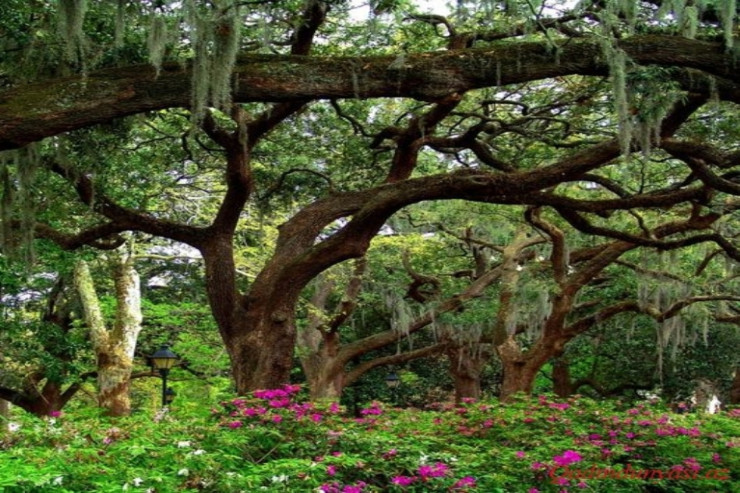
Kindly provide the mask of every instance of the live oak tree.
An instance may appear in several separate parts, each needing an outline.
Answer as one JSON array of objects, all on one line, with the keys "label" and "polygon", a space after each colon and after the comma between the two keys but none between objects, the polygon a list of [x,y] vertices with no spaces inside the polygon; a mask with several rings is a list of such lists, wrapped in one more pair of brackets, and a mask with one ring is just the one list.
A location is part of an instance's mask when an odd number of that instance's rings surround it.
[{"label": "live oak tree", "polygon": [[[42,166],[69,183],[96,222],[78,222],[75,229],[28,219],[30,208],[10,198],[34,196],[21,178],[27,159],[3,160],[3,220],[6,239],[29,229],[72,250],[86,244],[113,248],[118,233],[133,230],[192,245],[203,255],[209,304],[229,353],[238,392],[288,382],[296,338],[295,307],[303,289],[326,269],[350,259],[363,257],[378,231],[399,209],[418,202],[450,199],[551,208],[582,232],[611,238],[618,243],[602,255],[614,255],[625,244],[669,249],[672,244],[636,219],[618,228],[599,219],[613,212],[693,204],[692,230],[726,199],[740,190],[733,178],[739,159],[736,134],[726,130],[705,134],[689,131],[698,122],[711,126],[736,112],[740,94],[734,42],[735,2],[581,2],[573,9],[556,2],[464,2],[450,15],[420,13],[405,3],[395,4],[406,12],[377,8],[378,16],[362,22],[350,18],[347,2],[308,0],[297,10],[291,2],[156,3],[118,2],[116,7],[64,0],[58,12],[42,1],[43,10],[12,3],[1,36],[11,61],[1,65],[5,88],[0,95],[0,149],[19,149],[39,141]],[[106,192],[96,175],[57,151],[59,136],[127,117],[173,108],[191,109],[194,131],[182,141],[194,140],[222,156],[223,187],[212,215],[198,224],[148,208],[149,203]],[[249,285],[240,289],[235,271],[234,238],[246,206],[258,198],[260,183],[255,158],[284,127],[312,121],[329,107],[376,152],[373,164],[354,162],[360,156],[346,153],[337,160],[350,169],[371,166],[379,177],[364,183],[334,181],[337,171],[328,160],[309,162],[308,173],[327,177],[325,190],[299,205],[281,227],[272,255]],[[34,74],[19,70],[24,57],[38,56],[42,39],[18,35],[31,27],[51,38],[51,19],[59,19],[61,38],[56,61],[44,59]],[[342,109],[353,99],[404,98],[395,119],[370,111],[363,120]],[[714,241],[732,259],[740,258],[730,238],[718,232],[690,234],[682,242]],[[433,152],[446,167],[429,170],[421,157]],[[562,277],[562,303],[571,303],[571,282]],[[506,367],[512,383],[523,370],[512,363]],[[498,337],[499,353],[516,353]],[[136,188],[122,179],[109,190]],[[577,182],[593,184],[584,190],[565,185]],[[143,64],[146,43],[153,66]],[[635,172],[644,179],[634,187]]]}]

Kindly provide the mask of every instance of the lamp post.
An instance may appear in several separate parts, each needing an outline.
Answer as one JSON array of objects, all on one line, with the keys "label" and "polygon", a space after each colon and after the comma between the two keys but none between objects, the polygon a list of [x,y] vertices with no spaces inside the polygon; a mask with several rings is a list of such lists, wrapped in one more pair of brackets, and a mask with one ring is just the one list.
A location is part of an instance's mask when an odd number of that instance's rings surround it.
[{"label": "lamp post", "polygon": [[166,407],[174,398],[174,391],[170,389],[170,398],[168,401],[168,395],[167,378],[169,371],[174,365],[178,358],[177,355],[170,350],[168,345],[163,345],[154,353],[150,357],[152,368],[158,370],[162,378],[162,407]]}]

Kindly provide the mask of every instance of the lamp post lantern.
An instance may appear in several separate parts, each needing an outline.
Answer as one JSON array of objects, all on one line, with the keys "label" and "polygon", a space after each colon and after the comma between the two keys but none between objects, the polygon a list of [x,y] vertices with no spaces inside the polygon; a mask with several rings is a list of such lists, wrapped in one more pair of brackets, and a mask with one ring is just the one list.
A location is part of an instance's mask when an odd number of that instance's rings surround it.
[{"label": "lamp post lantern", "polygon": [[394,406],[398,406],[398,389],[400,385],[401,381],[397,373],[393,371],[386,376],[385,382],[391,393],[392,402]]},{"label": "lamp post lantern", "polygon": [[396,372],[390,372],[387,376],[385,380],[387,387],[392,390],[398,388],[399,384],[400,386],[400,381],[399,377]]},{"label": "lamp post lantern", "polygon": [[152,368],[158,370],[162,378],[162,407],[166,407],[174,398],[174,391],[169,388],[170,396],[168,401],[168,396],[167,377],[171,368],[172,368],[178,358],[177,355],[170,350],[168,345],[163,345],[154,353],[150,357]]}]

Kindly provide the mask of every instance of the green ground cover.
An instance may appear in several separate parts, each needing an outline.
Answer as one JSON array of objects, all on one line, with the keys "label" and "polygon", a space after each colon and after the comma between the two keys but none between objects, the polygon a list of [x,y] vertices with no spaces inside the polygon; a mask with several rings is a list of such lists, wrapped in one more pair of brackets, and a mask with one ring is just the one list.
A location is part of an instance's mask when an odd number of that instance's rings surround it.
[{"label": "green ground cover", "polygon": [[671,413],[659,404],[633,404],[575,399],[560,401],[544,396],[502,404],[494,401],[431,405],[428,409],[395,409],[378,402],[370,403],[354,417],[334,403],[320,405],[300,400],[297,387],[287,387],[218,403],[212,409],[183,402],[167,413],[145,414],[114,420],[91,414],[91,410],[75,410],[42,420],[17,414],[0,441],[0,492],[146,491],[151,492],[188,491],[236,492],[270,491],[343,493],[384,491],[399,492],[475,491],[486,492],[559,492],[564,491],[635,492],[733,491],[740,482],[740,409],[715,415]]}]

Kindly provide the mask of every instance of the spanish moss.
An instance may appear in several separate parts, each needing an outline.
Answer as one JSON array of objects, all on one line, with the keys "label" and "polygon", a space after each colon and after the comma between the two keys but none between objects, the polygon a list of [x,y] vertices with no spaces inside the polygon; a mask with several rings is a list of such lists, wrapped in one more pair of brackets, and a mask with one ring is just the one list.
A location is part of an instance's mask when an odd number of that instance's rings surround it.
[{"label": "spanish moss", "polygon": [[64,42],[66,56],[68,61],[76,64],[81,62],[82,58],[81,54],[84,43],[83,23],[87,8],[87,0],[59,0],[58,7],[58,27],[60,35]]},{"label": "spanish moss", "polygon": [[150,62],[155,68],[158,76],[163,61],[168,39],[166,19],[164,17],[154,14],[151,20],[147,42],[148,53]]}]

